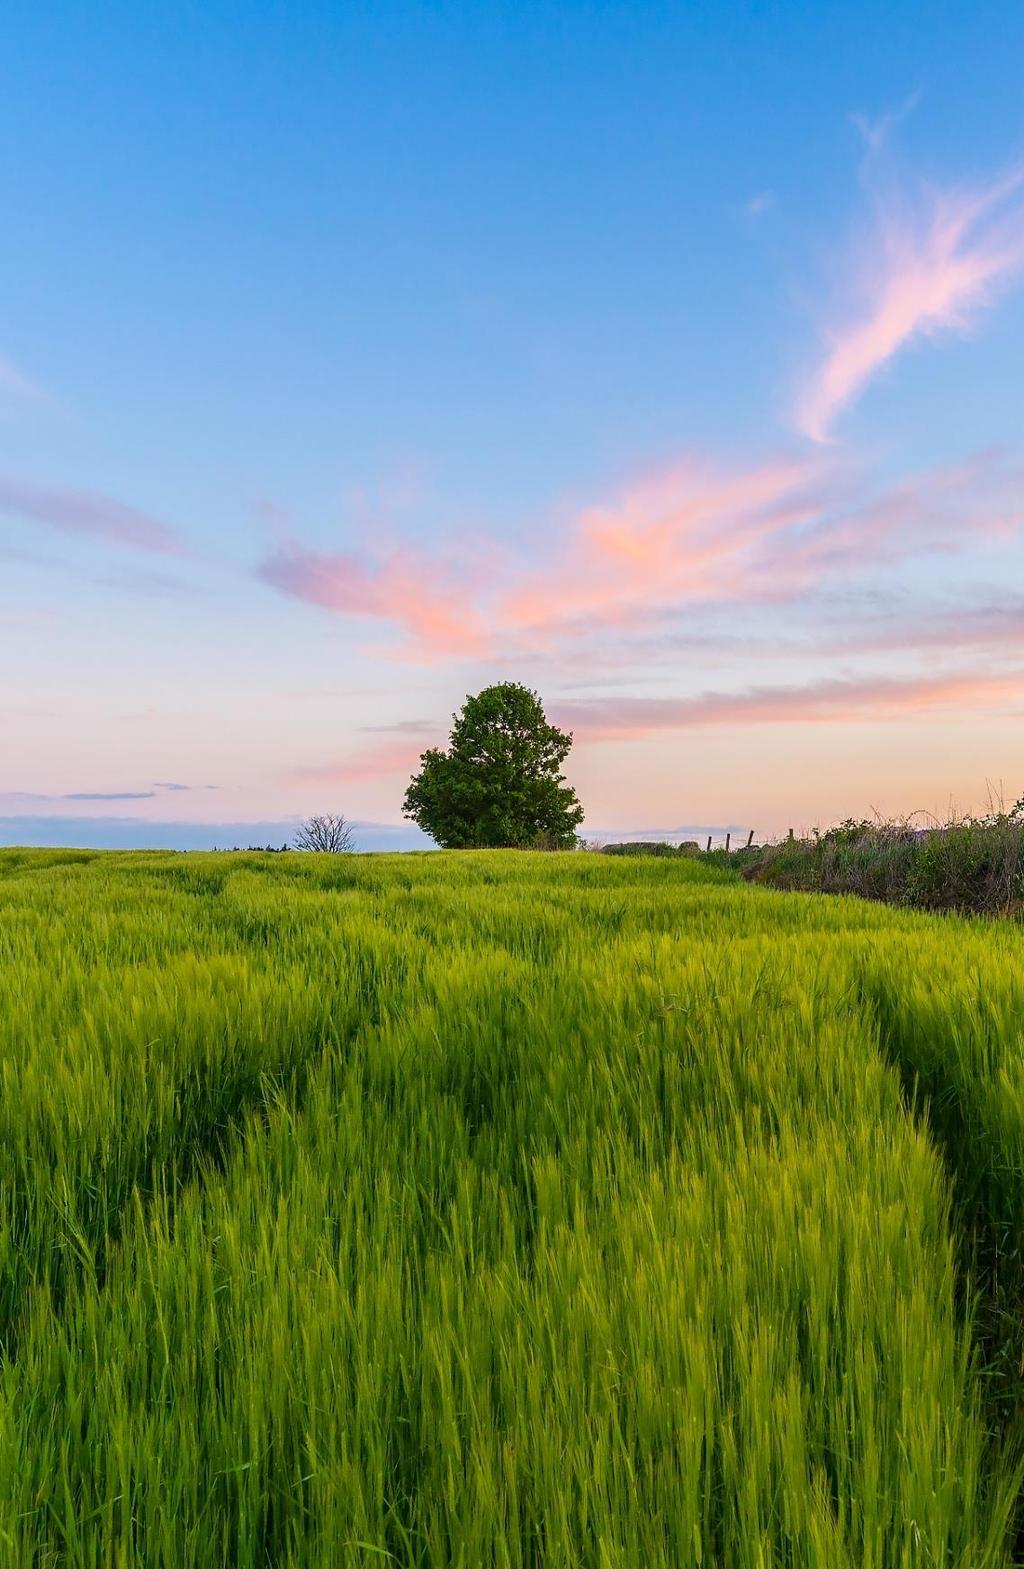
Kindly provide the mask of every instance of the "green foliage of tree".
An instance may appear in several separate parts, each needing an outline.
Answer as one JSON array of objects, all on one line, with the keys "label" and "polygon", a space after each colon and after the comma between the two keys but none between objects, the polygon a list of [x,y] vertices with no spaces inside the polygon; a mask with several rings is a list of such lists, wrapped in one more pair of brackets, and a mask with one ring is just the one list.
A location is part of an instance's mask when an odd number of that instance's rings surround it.
[{"label": "green foliage of tree", "polygon": [[572,735],[549,724],[537,693],[518,683],[501,683],[467,698],[460,714],[454,716],[448,751],[432,748],[422,754],[420,772],[410,781],[403,811],[444,848],[571,848],[584,814],[572,787],[566,784],[561,768],[572,744]]}]

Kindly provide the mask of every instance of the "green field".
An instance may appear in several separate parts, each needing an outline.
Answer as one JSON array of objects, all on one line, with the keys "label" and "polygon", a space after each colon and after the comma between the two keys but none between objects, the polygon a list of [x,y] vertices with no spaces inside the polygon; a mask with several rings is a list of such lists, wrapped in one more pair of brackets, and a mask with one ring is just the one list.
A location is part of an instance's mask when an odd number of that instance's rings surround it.
[{"label": "green field", "polygon": [[1019,1240],[1024,1222],[1024,932],[1011,923],[989,925],[749,887],[698,861],[491,853],[377,857],[49,853],[0,851],[0,1565],[175,1569],[221,1566],[746,1566],[757,1569],[1011,1564],[1019,1524]]}]

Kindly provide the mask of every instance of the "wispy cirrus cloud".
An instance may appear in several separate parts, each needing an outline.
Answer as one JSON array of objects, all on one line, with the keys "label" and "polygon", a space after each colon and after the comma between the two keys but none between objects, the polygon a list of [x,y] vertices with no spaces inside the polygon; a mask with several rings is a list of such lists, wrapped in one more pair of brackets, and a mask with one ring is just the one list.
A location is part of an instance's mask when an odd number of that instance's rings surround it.
[{"label": "wispy cirrus cloud", "polygon": [[966,604],[956,609],[902,609],[880,621],[834,631],[819,644],[823,653],[843,655],[869,653],[929,653],[937,649],[946,652],[966,650],[983,651],[1004,656],[1007,652],[1024,656],[1024,598],[1010,598],[978,604]]},{"label": "wispy cirrus cloud", "polygon": [[168,555],[184,554],[184,542],[179,534],[146,512],[103,495],[90,492],[45,487],[8,476],[0,476],[0,514],[26,522],[37,523],[66,534],[90,537],[127,548]]},{"label": "wispy cirrus cloud", "polygon": [[754,194],[744,205],[743,210],[745,216],[752,220],[758,220],[767,215],[777,205],[777,196],[773,190],[767,189]]},{"label": "wispy cirrus cloud", "polygon": [[[325,553],[288,540],[258,566],[256,575],[276,590],[338,615],[382,622],[403,632],[412,657],[538,658],[588,647],[604,633],[623,644],[653,622],[715,604],[741,607],[791,601],[851,574],[1017,539],[1024,525],[1024,469],[993,451],[879,488],[855,465],[827,452],[806,450],[726,468],[691,454],[541,533],[532,558],[495,545],[483,571],[467,569],[465,550],[432,556],[413,548]],[[976,187],[946,187],[879,176],[893,131],[918,102],[916,93],[897,109],[876,119],[854,115],[866,149],[863,173],[872,215],[851,264],[847,287],[824,335],[821,355],[800,396],[797,424],[817,444],[825,443],[839,415],[903,347],[931,333],[969,329],[1002,286],[1024,269],[1024,162]],[[761,216],[775,199],[768,189],[750,199],[748,216]]]},{"label": "wispy cirrus cloud", "polygon": [[872,116],[861,111],[854,111],[849,117],[861,137],[868,155],[876,156],[881,153],[893,132],[920,104],[922,95],[919,90],[908,96],[900,105],[877,116]]},{"label": "wispy cirrus cloud", "polygon": [[5,403],[53,405],[53,401],[48,394],[7,359],[0,355],[0,407]]},{"label": "wispy cirrus cloud", "polygon": [[[837,417],[852,404],[884,366],[909,344],[941,332],[966,332],[1006,285],[1024,270],[1024,160],[999,177],[973,187],[939,188],[923,181],[881,182],[872,174],[867,179],[871,215],[865,231],[859,235],[846,268],[848,280],[834,318],[824,329],[821,355],[798,395],[796,427],[815,442],[828,440]],[[886,116],[881,122],[860,124],[870,154],[879,154],[895,118]]]},{"label": "wispy cirrus cloud", "polygon": [[[929,591],[872,592],[864,596],[846,594],[838,589],[816,595],[812,612],[796,621],[790,599],[765,604],[757,618],[737,615],[738,606],[728,603],[710,608],[708,614],[651,616],[649,624],[635,637],[614,642],[584,639],[559,651],[560,688],[563,694],[633,685],[637,669],[659,674],[697,667],[707,675],[714,669],[777,665],[822,666],[829,662],[881,655],[916,657],[966,653],[1002,660],[1015,654],[1024,659],[1024,596],[973,590],[953,604]],[[548,669],[549,657],[542,653],[532,660],[521,655],[521,667],[527,671]]]},{"label": "wispy cirrus cloud", "polygon": [[496,622],[519,635],[540,633],[597,618],[606,625],[627,625],[662,607],[727,598],[750,581],[759,564],[781,538],[818,518],[826,505],[831,477],[818,460],[780,459],[730,474],[693,457],[660,474],[631,487],[609,504],[588,508],[578,515],[549,560],[524,572],[497,600]]},{"label": "wispy cirrus cloud", "polygon": [[351,756],[323,763],[304,766],[292,770],[289,776],[293,782],[301,784],[345,784],[409,773],[416,765],[425,747],[425,740],[415,743],[400,736],[354,753]]},{"label": "wispy cirrus cloud", "polygon": [[158,792],[154,789],[136,791],[79,791],[56,794],[22,791],[0,791],[0,799],[25,802],[109,802],[134,801],[154,799]]},{"label": "wispy cirrus cloud", "polygon": [[819,455],[780,459],[729,472],[694,457],[628,488],[605,504],[582,509],[528,561],[493,552],[490,574],[394,551],[377,563],[355,554],[323,555],[293,545],[262,563],[257,574],[272,587],[337,614],[392,623],[408,635],[413,656],[530,657],[584,645],[604,634],[623,640],[649,632],[652,622],[709,607],[777,604],[882,566],[1012,541],[1024,531],[1024,470],[996,450],[879,489],[853,467]]},{"label": "wispy cirrus cloud", "polygon": [[652,616],[719,604],[749,605],[783,601],[882,565],[966,551],[988,542],[1009,541],[1024,532],[1024,469],[995,449],[878,490],[850,465],[789,462],[767,465],[733,478],[715,478],[698,470],[674,475],[630,493],[609,508],[585,512],[577,521],[560,558],[537,569],[503,599],[499,622],[515,629],[649,625]]},{"label": "wispy cirrus cloud", "polygon": [[773,561],[765,564],[766,577],[776,576],[780,586],[793,590],[830,580],[865,566],[878,567],[903,561],[959,554],[987,543],[1012,541],[1024,532],[1024,469],[996,448],[958,463],[912,476],[880,492],[839,500],[811,525],[782,541]]},{"label": "wispy cirrus cloud", "polygon": [[197,789],[214,790],[219,787],[210,785],[197,787],[180,783],[156,782],[150,787],[142,789],[120,790],[82,790],[53,794],[23,791],[0,791],[0,799],[24,802],[49,802],[97,803],[152,800],[165,793],[189,792]]},{"label": "wispy cirrus cloud", "polygon": [[393,623],[410,634],[423,652],[470,653],[481,650],[485,628],[472,602],[470,589],[442,565],[407,550],[394,550],[381,561],[370,561],[351,553],[328,553],[309,550],[297,543],[289,543],[264,560],[257,569],[257,577],[282,593],[338,614]]},{"label": "wispy cirrus cloud", "polygon": [[[761,661],[795,660],[801,662],[879,654],[916,655],[936,652],[990,654],[1002,658],[1011,653],[1024,657],[1024,596],[974,599],[955,606],[903,595],[884,599],[865,613],[830,595],[817,606],[818,618],[794,631],[787,603],[771,608],[779,613],[768,617],[755,631],[735,632],[719,620],[700,627],[679,629],[674,624],[613,652],[609,665],[627,672],[637,664],[658,667],[667,657],[682,654],[700,659],[703,670],[717,663],[735,665],[751,658]],[[580,664],[593,670],[593,658],[584,651]],[[608,669],[599,670],[600,685],[608,685]]]},{"label": "wispy cirrus cloud", "polygon": [[734,692],[708,692],[684,698],[613,697],[560,702],[553,711],[557,722],[568,727],[585,743],[637,737],[698,726],[786,722],[791,723],[849,723],[864,719],[889,720],[931,712],[952,712],[1024,700],[1024,671],[994,673],[984,670],[901,677],[870,676],[825,678],[801,685],[752,687]]},{"label": "wispy cirrus cloud", "polygon": [[607,624],[624,624],[668,603],[720,596],[765,539],[820,515],[824,466],[817,458],[778,461],[738,472],[723,472],[693,457],[631,488],[605,506],[586,509],[570,521],[531,564],[494,546],[486,569],[463,566],[467,553],[431,560],[402,549],[376,560],[352,553],[324,554],[293,544],[262,561],[256,575],[272,588],[337,614],[390,622],[409,634],[415,654],[487,656],[511,642],[533,641],[574,622],[598,617]]}]

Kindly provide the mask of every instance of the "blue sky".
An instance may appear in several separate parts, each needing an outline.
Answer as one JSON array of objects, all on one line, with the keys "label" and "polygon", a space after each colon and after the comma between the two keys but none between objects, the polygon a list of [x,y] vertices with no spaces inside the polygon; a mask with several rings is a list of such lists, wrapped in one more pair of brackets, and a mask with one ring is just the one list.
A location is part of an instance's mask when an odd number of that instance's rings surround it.
[{"label": "blue sky", "polygon": [[6,670],[0,837],[23,841],[70,814],[99,842],[129,810],[145,823],[266,824],[319,808],[397,824],[408,772],[467,692],[492,679],[525,678],[577,734],[571,772],[594,826],[746,822],[766,832],[852,813],[978,806],[990,786],[1024,794],[1017,653],[1024,622],[1021,357],[1024,349],[1024,13],[1019,6],[206,5],[163,7],[12,4],[0,19],[0,650]]}]

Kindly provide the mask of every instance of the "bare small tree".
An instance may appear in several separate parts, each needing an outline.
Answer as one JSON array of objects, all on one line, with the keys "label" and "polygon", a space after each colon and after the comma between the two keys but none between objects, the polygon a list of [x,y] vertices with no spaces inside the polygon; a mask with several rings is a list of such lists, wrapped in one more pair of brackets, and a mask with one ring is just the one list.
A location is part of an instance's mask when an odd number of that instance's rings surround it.
[{"label": "bare small tree", "polygon": [[355,845],[354,832],[344,815],[314,815],[303,823],[295,837],[295,849],[326,853],[342,853],[354,851]]}]

